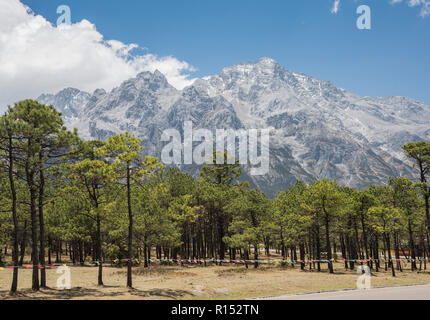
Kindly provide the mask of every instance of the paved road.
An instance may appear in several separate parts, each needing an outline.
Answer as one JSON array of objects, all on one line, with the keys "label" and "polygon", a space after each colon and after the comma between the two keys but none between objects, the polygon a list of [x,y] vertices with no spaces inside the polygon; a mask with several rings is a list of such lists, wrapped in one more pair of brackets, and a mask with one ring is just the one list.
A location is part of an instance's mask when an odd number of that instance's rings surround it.
[{"label": "paved road", "polygon": [[289,295],[260,299],[263,300],[430,300],[430,285],[421,285],[419,286],[391,287],[392,288],[378,288],[366,290],[359,290],[341,291],[322,293],[318,293],[298,295]]}]

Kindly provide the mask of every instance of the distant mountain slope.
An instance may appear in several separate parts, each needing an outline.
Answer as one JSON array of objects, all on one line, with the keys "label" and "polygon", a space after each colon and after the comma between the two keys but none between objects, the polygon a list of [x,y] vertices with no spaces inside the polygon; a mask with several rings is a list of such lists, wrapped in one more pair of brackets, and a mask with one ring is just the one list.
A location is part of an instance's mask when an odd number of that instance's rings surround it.
[{"label": "distant mountain slope", "polygon": [[[169,127],[182,131],[183,121],[192,120],[195,128],[220,129],[224,128],[241,129],[271,128],[271,170],[267,176],[249,177],[247,167],[244,176],[271,196],[298,180],[309,181],[324,178],[335,179],[341,184],[359,188],[386,182],[392,176],[413,176],[412,169],[402,154],[401,147],[404,143],[426,139],[430,139],[430,106],[404,97],[361,97],[335,87],[332,83],[289,71],[270,58],[263,58],[255,63],[242,63],[226,68],[218,75],[198,80],[191,86],[179,91],[172,87],[160,72],[139,74],[111,91],[97,90],[92,94],[69,88],[54,95],[45,94],[39,97],[38,101],[45,104],[52,104],[62,112],[69,127],[76,127],[84,139],[105,139],[109,136],[126,130],[135,134],[144,140],[147,153],[159,156],[162,146],[160,139],[162,132]],[[183,169],[195,174],[199,171],[194,165]]]}]

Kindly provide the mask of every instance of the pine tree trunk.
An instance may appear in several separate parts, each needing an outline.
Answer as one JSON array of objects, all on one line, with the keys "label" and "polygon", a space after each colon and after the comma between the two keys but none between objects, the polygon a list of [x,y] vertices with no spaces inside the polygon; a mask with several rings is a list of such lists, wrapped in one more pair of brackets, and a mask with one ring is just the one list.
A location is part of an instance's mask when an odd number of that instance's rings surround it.
[{"label": "pine tree trunk", "polygon": [[224,260],[225,255],[225,251],[224,234],[224,219],[222,215],[222,213],[218,212],[218,230],[219,248],[219,258],[220,260]]},{"label": "pine tree trunk", "polygon": [[376,272],[379,272],[380,265],[379,254],[379,248],[378,237],[376,234],[375,238],[374,253],[375,264]]},{"label": "pine tree trunk", "polygon": [[130,169],[130,165],[128,163],[127,166],[127,192],[128,214],[129,221],[128,240],[128,256],[129,262],[128,260],[127,277],[127,286],[128,288],[132,288],[132,275],[133,253],[133,219],[131,199]]},{"label": "pine tree trunk", "polygon": [[96,220],[97,228],[97,250],[98,270],[98,284],[99,286],[103,286],[103,270],[102,251],[101,228],[101,221],[100,214],[98,209],[98,205],[96,206],[97,214],[97,222]]},{"label": "pine tree trunk", "polygon": [[144,258],[144,268],[148,268],[148,256],[147,252],[148,253],[146,241],[146,235],[144,238],[144,246],[143,250]]},{"label": "pine tree trunk", "polygon": [[17,198],[15,186],[13,167],[14,162],[13,153],[13,149],[12,138],[13,137],[9,136],[9,145],[8,149],[9,153],[9,180],[12,199],[12,207],[13,227],[14,225],[13,234],[13,250],[12,254],[13,258],[13,264],[15,267],[13,270],[13,278],[10,293],[15,294],[17,290],[18,282],[18,243],[19,227],[17,213]]},{"label": "pine tree trunk", "polygon": [[318,272],[321,272],[321,266],[320,262],[321,258],[321,252],[320,235],[320,228],[317,224],[316,229],[317,233],[316,234],[315,241],[316,239],[316,244],[317,264],[317,268]]},{"label": "pine tree trunk", "polygon": [[345,269],[348,270],[348,258],[346,252],[346,247],[343,233],[341,233],[340,236],[340,240],[342,255],[342,257],[344,260]]},{"label": "pine tree trunk", "polygon": [[325,204],[323,200],[323,207],[325,223],[326,243],[326,248],[328,261],[329,271],[332,275],[334,272],[332,260],[331,244],[330,239],[329,218],[329,217],[328,213],[325,208]]},{"label": "pine tree trunk", "polygon": [[254,268],[256,268],[256,270],[259,266],[259,255],[258,244],[256,243],[254,243]]},{"label": "pine tree trunk", "polygon": [[390,239],[390,235],[389,234],[385,234],[386,241],[386,245],[388,252],[389,265],[391,266],[392,274],[393,278],[394,277],[396,276],[395,271],[394,265],[391,253]]},{"label": "pine tree trunk", "polygon": [[[361,220],[363,236],[363,244],[365,252],[366,258],[368,261],[370,257],[368,249],[368,242],[366,229],[365,224],[365,220],[364,215],[365,214],[361,213]],[[370,265],[369,261],[367,262],[368,266]]]},{"label": "pine tree trunk", "polygon": [[[40,239],[39,237],[40,245],[39,258],[41,267],[40,272],[40,287],[45,288],[47,287],[46,282],[45,256],[45,236],[44,217],[43,208],[45,180],[43,169],[43,164],[40,164],[39,173],[39,178],[40,178],[38,206],[39,214],[39,225]],[[42,162],[42,156],[40,155],[38,160]]]},{"label": "pine tree trunk", "polygon": [[300,260],[301,270],[304,270],[305,268],[305,262],[304,264],[305,256],[305,246],[303,242],[301,242],[299,246],[300,258],[301,262]]},{"label": "pine tree trunk", "polygon": [[52,240],[50,236],[48,236],[48,264],[51,265],[52,263]]},{"label": "pine tree trunk", "polygon": [[415,259],[416,261],[415,245],[413,237],[413,233],[412,229],[411,222],[412,221],[408,220],[408,224],[409,240],[409,245],[411,257],[411,270],[412,272],[416,270],[417,268],[416,263]]},{"label": "pine tree trunk", "polygon": [[24,222],[24,227],[22,231],[22,235],[20,245],[20,253],[19,266],[22,266],[24,262],[25,255],[27,243],[27,232],[28,222],[27,218]]},{"label": "pine tree trunk", "polygon": [[37,235],[38,231],[37,221],[36,202],[37,195],[36,194],[36,187],[34,181],[34,173],[29,169],[30,164],[28,159],[25,166],[27,183],[29,189],[30,197],[30,203],[31,225],[32,252],[32,262],[33,266],[32,281],[32,291],[39,291],[40,287],[39,280],[39,265],[38,244],[37,246],[38,239]]},{"label": "pine tree trunk", "polygon": [[400,259],[399,246],[399,241],[398,232],[395,232],[394,235],[395,256],[396,260],[397,270],[401,272],[403,272]]}]

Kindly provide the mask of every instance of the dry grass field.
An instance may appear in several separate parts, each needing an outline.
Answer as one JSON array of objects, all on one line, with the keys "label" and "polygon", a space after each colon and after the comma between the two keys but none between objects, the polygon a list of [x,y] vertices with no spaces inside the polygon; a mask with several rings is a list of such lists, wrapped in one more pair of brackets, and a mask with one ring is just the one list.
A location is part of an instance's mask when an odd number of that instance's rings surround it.
[{"label": "dry grass field", "polygon": [[[97,287],[97,268],[87,267],[79,267],[71,268],[72,289],[61,291],[55,289],[58,276],[55,269],[47,270],[48,285],[51,289],[43,290],[38,293],[34,293],[30,290],[31,284],[31,270],[20,270],[19,294],[13,298],[8,295],[12,272],[8,270],[0,271],[0,299],[9,299],[92,300],[108,299],[123,300],[132,300],[136,299],[159,300],[171,299],[184,300],[241,299],[299,293],[316,292],[355,288],[358,275],[352,271],[345,271],[342,264],[337,264],[335,270],[335,274],[331,275],[325,270],[320,273],[313,271],[302,271],[298,268],[261,267],[260,269],[247,269],[243,266],[234,266],[230,265],[205,267],[193,266],[153,266],[147,269],[140,267],[134,269],[134,290],[125,289],[126,279],[126,269],[108,267],[104,268],[104,287]],[[396,278],[392,277],[390,272],[381,272],[373,274],[372,281],[372,287],[378,287],[419,284],[430,284],[430,274],[426,272],[417,273],[406,270],[402,273],[398,272]]]}]

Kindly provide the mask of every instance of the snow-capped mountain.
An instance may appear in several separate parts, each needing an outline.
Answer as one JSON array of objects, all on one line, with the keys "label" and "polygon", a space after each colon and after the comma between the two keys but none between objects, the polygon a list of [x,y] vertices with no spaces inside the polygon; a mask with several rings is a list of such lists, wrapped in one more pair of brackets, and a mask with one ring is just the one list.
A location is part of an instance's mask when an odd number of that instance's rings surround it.
[{"label": "snow-capped mountain", "polygon": [[[359,188],[385,182],[392,176],[413,176],[413,171],[402,154],[401,146],[408,142],[430,139],[430,106],[404,97],[361,97],[335,87],[332,83],[289,71],[270,58],[263,58],[255,63],[242,63],[226,68],[218,75],[197,80],[194,84],[180,91],[172,87],[160,72],[144,72],[109,92],[100,89],[91,94],[74,89],[66,89],[54,95],[45,94],[39,97],[38,101],[45,104],[52,104],[62,112],[69,127],[78,128],[81,136],[86,139],[104,139],[119,132],[128,131],[143,139],[146,153],[159,156],[163,145],[160,138],[164,129],[175,128],[182,132],[184,121],[192,121],[195,128],[220,129],[252,129],[271,128],[271,151],[270,172],[264,176],[248,176],[246,167],[244,177],[271,196],[298,180],[307,182],[323,178],[335,179],[341,184]],[[198,169],[194,165],[183,168],[196,175]]]}]

